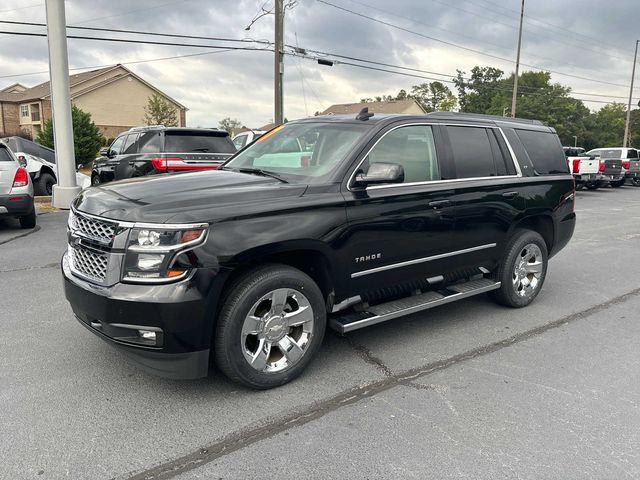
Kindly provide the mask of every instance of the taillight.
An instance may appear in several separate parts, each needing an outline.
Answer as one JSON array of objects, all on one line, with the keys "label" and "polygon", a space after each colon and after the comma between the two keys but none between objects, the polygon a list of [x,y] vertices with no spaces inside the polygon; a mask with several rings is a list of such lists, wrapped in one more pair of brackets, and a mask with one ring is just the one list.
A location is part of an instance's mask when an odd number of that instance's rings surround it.
[{"label": "taillight", "polygon": [[579,173],[580,171],[580,159],[574,159],[573,162],[573,173]]},{"label": "taillight", "polygon": [[216,169],[220,166],[217,164],[201,164],[195,163],[193,164],[187,163],[180,157],[157,157],[151,159],[153,167],[158,171],[176,171],[195,170]]},{"label": "taillight", "polygon": [[605,162],[602,160],[600,160],[599,168],[599,172],[604,172],[605,168]]},{"label": "taillight", "polygon": [[28,185],[28,173],[26,169],[22,167],[18,168],[15,174],[13,183],[12,187],[23,187]]},{"label": "taillight", "polygon": [[628,160],[624,161],[622,161],[622,166],[623,168],[628,170],[630,167],[630,161]]}]

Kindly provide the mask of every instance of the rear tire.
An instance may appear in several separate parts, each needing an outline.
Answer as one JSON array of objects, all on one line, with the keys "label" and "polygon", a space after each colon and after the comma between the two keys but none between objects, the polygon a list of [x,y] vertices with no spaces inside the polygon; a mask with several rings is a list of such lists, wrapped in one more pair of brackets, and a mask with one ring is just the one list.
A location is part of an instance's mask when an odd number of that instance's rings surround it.
[{"label": "rear tire", "polygon": [[632,177],[631,180],[632,185],[636,187],[640,187],[640,177]]},{"label": "rear tire", "polygon": [[501,282],[501,288],[490,292],[490,296],[498,303],[513,308],[520,308],[528,305],[534,300],[540,291],[546,277],[548,258],[547,246],[541,235],[534,231],[521,229],[514,232],[505,249],[503,258],[494,274],[494,279]]},{"label": "rear tire", "polygon": [[620,180],[615,182],[612,182],[610,183],[612,188],[618,188],[624,185],[625,181],[625,179]]},{"label": "rear tire", "polygon": [[30,229],[35,227],[36,225],[36,214],[35,207],[32,206],[32,209],[30,213],[22,217],[19,217],[19,221],[22,229]]},{"label": "rear tire", "polygon": [[267,389],[285,384],[297,377],[307,366],[321,345],[326,327],[326,308],[322,293],[314,281],[304,273],[287,265],[271,264],[248,271],[234,282],[224,300],[217,322],[213,344],[216,365],[230,380],[254,389]]},{"label": "rear tire", "polygon": [[47,172],[41,174],[37,182],[36,187],[36,194],[44,196],[51,196],[52,194],[53,185],[56,184],[56,180],[54,176]]},{"label": "rear tire", "polygon": [[593,181],[595,182],[586,182],[585,185],[587,189],[592,190],[597,190],[601,185],[602,184],[598,181]]}]

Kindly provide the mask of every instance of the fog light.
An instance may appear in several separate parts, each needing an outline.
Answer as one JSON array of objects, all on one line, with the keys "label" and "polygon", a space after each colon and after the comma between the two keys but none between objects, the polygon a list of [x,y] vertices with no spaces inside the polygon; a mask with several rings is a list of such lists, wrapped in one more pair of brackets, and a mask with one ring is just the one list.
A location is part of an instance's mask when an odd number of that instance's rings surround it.
[{"label": "fog light", "polygon": [[139,254],[137,264],[139,269],[147,271],[150,270],[157,270],[163,262],[164,256],[156,254]]},{"label": "fog light", "polygon": [[138,330],[138,333],[141,338],[145,340],[156,342],[156,332],[154,331],[142,330]]}]

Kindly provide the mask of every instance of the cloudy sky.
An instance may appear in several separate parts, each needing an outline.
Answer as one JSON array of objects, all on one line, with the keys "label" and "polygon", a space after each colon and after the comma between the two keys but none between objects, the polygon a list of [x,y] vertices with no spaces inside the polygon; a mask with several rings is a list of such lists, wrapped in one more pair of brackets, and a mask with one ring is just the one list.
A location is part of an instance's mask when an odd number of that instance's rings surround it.
[{"label": "cloudy sky", "polygon": [[[285,13],[285,44],[316,51],[352,57],[432,72],[414,74],[448,81],[458,69],[469,71],[474,65],[495,66],[512,73],[514,66],[520,0],[297,0]],[[194,47],[129,44],[69,39],[70,68],[85,68],[121,63],[188,107],[187,124],[194,126],[216,126],[221,118],[229,116],[257,128],[273,119],[273,53],[264,51],[220,51]],[[610,101],[627,102],[635,41],[640,37],[640,6],[637,0],[527,0],[521,63],[551,71],[553,80],[571,87],[593,110]],[[67,0],[67,24],[85,26],[272,42],[273,38],[273,14],[259,19],[247,32],[245,28],[263,8],[271,10],[274,0],[90,0]],[[336,63],[333,67],[319,65],[315,59],[289,57],[285,58],[285,116],[291,119],[310,115],[335,103],[355,102],[364,97],[394,93],[428,80]],[[46,38],[1,34],[0,39],[0,89],[15,82],[31,86],[46,80],[48,67]],[[45,22],[44,0],[1,0],[0,20]],[[150,40],[207,45],[270,47],[264,43],[233,43],[218,41],[144,37]],[[1,31],[44,32],[43,28],[0,24]],[[128,35],[75,30],[73,34],[125,38],[142,38]],[[640,98],[640,78],[633,92]]]}]

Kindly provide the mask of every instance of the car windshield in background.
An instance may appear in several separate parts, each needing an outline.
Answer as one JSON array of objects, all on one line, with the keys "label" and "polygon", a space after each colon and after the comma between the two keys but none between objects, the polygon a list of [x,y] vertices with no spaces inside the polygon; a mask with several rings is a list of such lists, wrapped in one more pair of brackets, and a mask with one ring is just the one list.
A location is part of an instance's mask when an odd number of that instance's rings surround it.
[{"label": "car windshield in background", "polygon": [[283,125],[265,134],[223,166],[224,169],[253,169],[271,172],[294,182],[311,183],[321,183],[342,161],[368,128],[364,125],[352,124],[312,123],[300,123]]},{"label": "car windshield in background", "polygon": [[236,150],[228,135],[217,132],[195,132],[167,131],[165,134],[165,147],[164,151],[168,153],[185,153],[189,152],[212,153],[235,153]]}]

